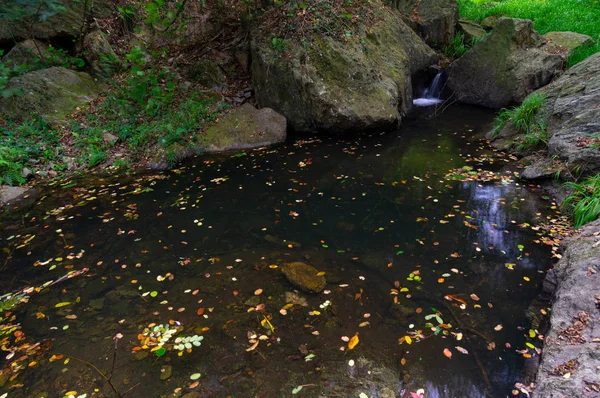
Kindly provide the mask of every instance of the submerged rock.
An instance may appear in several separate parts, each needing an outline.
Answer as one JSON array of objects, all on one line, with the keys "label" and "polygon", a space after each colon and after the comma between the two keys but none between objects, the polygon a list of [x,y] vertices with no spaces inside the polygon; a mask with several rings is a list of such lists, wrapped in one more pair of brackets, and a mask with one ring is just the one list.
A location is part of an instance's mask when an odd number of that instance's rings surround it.
[{"label": "submerged rock", "polygon": [[[557,286],[550,320],[551,328],[545,340],[541,361],[536,380],[536,387],[532,397],[539,398],[551,398],[597,396],[598,374],[600,363],[597,340],[600,336],[598,324],[598,308],[600,300],[600,249],[598,245],[600,230],[600,220],[586,226],[580,234],[569,239],[563,243],[564,255],[555,267],[550,271],[549,276]],[[564,376],[568,371],[569,377]]]},{"label": "submerged rock", "polygon": [[437,62],[437,56],[402,20],[398,13],[385,13],[383,20],[377,23],[362,41],[352,40],[344,43],[328,37],[320,37],[307,47],[291,41],[284,55],[274,49],[271,40],[255,37],[252,42],[252,72],[257,101],[262,106],[271,107],[285,116],[293,130],[304,132],[325,131],[334,133],[395,126],[412,106],[411,75]]},{"label": "submerged rock", "polygon": [[206,150],[213,152],[223,151],[233,149],[239,149],[259,147],[279,143],[285,141],[286,137],[286,118],[269,108],[258,109],[247,103],[242,106],[233,110],[221,118],[218,123],[208,128],[203,134],[201,141]]},{"label": "submerged rock", "polygon": [[37,112],[47,123],[59,123],[65,120],[71,113],[75,112],[77,107],[82,106],[96,97],[99,91],[100,87],[87,73],[74,71],[63,67],[53,67],[32,72],[13,78],[7,84],[6,89],[22,91],[22,96],[15,95],[0,100],[0,108],[5,113],[16,119],[24,119]]},{"label": "submerged rock", "polygon": [[386,0],[389,5],[398,9],[402,12],[404,21],[430,46],[438,47],[449,42],[454,38],[459,17],[458,4],[457,0]]},{"label": "submerged rock", "polygon": [[301,290],[308,293],[318,293],[323,290],[326,284],[326,278],[322,275],[318,275],[319,271],[315,268],[303,262],[293,262],[284,264],[281,268],[281,271],[292,284]]},{"label": "submerged rock", "polygon": [[453,63],[449,69],[448,86],[459,101],[466,103],[480,105],[492,108],[499,108],[520,102],[529,94],[535,90],[549,83],[562,72],[564,61],[561,55],[549,53],[540,48],[543,42],[537,32],[533,30],[532,22],[528,20],[508,18],[500,18],[493,32],[485,37],[464,55]]}]

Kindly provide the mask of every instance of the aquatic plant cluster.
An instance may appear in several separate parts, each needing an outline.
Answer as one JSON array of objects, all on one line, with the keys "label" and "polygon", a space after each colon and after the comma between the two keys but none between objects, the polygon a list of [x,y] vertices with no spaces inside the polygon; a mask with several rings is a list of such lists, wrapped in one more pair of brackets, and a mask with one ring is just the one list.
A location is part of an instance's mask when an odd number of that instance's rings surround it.
[{"label": "aquatic plant cluster", "polygon": [[138,335],[138,339],[141,343],[141,347],[134,347],[134,351],[139,351],[140,349],[149,350],[159,357],[165,355],[169,349],[173,349],[179,351],[178,355],[182,355],[184,351],[190,353],[194,347],[199,347],[204,337],[200,335],[184,336],[177,336],[173,342],[168,342],[183,329],[178,321],[171,321],[173,324],[159,324],[151,323],[145,328],[143,332]]}]

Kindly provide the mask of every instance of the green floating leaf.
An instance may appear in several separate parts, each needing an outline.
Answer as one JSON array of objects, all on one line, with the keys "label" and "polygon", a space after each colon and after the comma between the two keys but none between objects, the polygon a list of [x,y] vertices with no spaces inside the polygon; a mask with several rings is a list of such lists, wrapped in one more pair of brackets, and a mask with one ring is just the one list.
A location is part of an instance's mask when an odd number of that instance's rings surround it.
[{"label": "green floating leaf", "polygon": [[404,253],[404,251],[402,250],[398,250],[396,253],[396,255],[400,255]]},{"label": "green floating leaf", "polygon": [[519,244],[518,247],[519,250],[522,251],[523,251],[524,247],[524,245]]},{"label": "green floating leaf", "polygon": [[435,315],[437,314],[431,314],[426,316],[425,315],[425,320],[429,320],[437,316]]},{"label": "green floating leaf", "polygon": [[303,386],[299,385],[301,386],[298,386],[292,390],[292,394],[294,394],[294,395],[300,392],[303,388]]},{"label": "green floating leaf", "polygon": [[535,346],[532,344],[528,342],[527,341],[526,346],[532,349],[535,349]]},{"label": "green floating leaf", "polygon": [[196,380],[200,378],[201,374],[199,373],[195,373],[191,375],[190,378],[192,380]]},{"label": "green floating leaf", "polygon": [[163,347],[159,348],[159,349],[155,351],[155,353],[157,357],[161,357],[165,355],[166,353],[166,349]]},{"label": "green floating leaf", "polygon": [[158,293],[157,291],[152,291],[150,294],[150,296],[154,298],[155,297],[157,297]]}]

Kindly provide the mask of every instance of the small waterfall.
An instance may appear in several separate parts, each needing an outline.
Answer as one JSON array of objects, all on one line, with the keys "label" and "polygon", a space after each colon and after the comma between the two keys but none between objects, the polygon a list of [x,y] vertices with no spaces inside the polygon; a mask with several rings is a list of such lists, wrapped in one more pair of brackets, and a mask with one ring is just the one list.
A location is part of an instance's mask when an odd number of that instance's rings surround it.
[{"label": "small waterfall", "polygon": [[419,98],[413,100],[413,104],[417,106],[428,106],[438,104],[444,101],[439,98],[441,90],[441,72],[438,72],[429,87],[424,90],[423,97]]}]

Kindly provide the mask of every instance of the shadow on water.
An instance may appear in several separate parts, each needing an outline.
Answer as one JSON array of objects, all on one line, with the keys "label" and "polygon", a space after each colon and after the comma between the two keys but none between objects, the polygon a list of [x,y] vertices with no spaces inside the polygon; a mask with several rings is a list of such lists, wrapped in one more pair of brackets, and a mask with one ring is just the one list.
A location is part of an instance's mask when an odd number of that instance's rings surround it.
[{"label": "shadow on water", "polygon": [[[480,109],[456,107],[436,119],[408,123],[400,131],[347,138],[315,137],[289,142],[283,146],[227,155],[199,157],[176,171],[160,175],[107,177],[62,181],[46,188],[40,201],[31,209],[2,215],[1,293],[27,286],[39,287],[73,271],[88,270],[40,290],[24,292],[28,299],[0,319],[0,339],[10,357],[0,363],[0,396],[6,391],[9,397],[62,396],[68,392],[89,396],[121,396],[252,397],[358,397],[360,393],[375,397],[409,396],[409,392],[424,387],[427,397],[507,397],[514,383],[521,380],[525,358],[515,350],[525,348],[529,324],[525,314],[552,259],[547,246],[536,244],[537,232],[528,227],[544,222],[549,214],[535,187],[523,186],[508,178],[497,182],[455,181],[445,177],[449,171],[466,165],[499,171],[505,159],[474,137],[487,127],[493,115]],[[325,274],[327,285],[319,295],[296,292],[280,271],[281,264],[295,261],[306,262]],[[179,329],[161,351],[143,333],[151,323]],[[173,348],[177,336],[203,336],[201,345]],[[357,334],[360,342],[350,351],[347,340]]]}]

